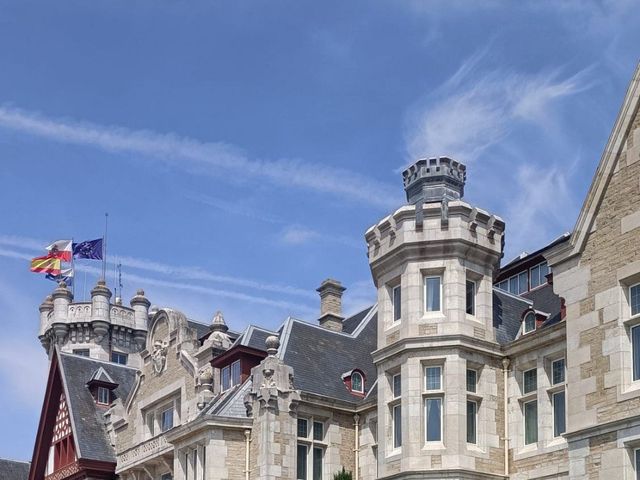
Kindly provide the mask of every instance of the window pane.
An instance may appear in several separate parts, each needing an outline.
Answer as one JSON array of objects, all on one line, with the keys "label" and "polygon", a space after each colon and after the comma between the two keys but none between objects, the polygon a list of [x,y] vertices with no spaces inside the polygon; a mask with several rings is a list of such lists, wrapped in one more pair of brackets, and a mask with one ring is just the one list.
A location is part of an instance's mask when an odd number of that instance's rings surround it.
[{"label": "window pane", "polygon": [[527,291],[528,291],[528,271],[527,271],[520,273],[518,279],[518,293],[523,293]]},{"label": "window pane", "polygon": [[472,392],[476,392],[477,377],[477,373],[475,370],[469,369],[467,371],[467,391]]},{"label": "window pane", "polygon": [[523,375],[523,389],[525,394],[535,391],[537,388],[537,373],[536,369],[530,369],[532,370],[525,371]]},{"label": "window pane", "polygon": [[535,401],[524,404],[525,422],[525,445],[537,442],[537,402]]},{"label": "window pane", "polygon": [[535,288],[541,284],[539,275],[540,273],[540,268],[539,266],[535,266],[530,270],[530,274],[531,288]]},{"label": "window pane", "polygon": [[440,277],[428,277],[425,279],[426,291],[426,311],[440,311]]},{"label": "window pane", "polygon": [[322,441],[324,436],[324,424],[321,422],[314,422],[313,425],[313,439],[315,440]]},{"label": "window pane", "polygon": [[161,431],[164,432],[172,428],[173,426],[173,409],[168,409],[164,411],[163,411],[161,415]]},{"label": "window pane", "polygon": [[546,276],[549,274],[549,268],[547,262],[544,262],[540,264],[540,283],[541,285],[547,282]]},{"label": "window pane", "polygon": [[313,480],[322,480],[322,464],[323,450],[320,448],[313,448]]},{"label": "window pane", "polygon": [[535,313],[531,312],[525,315],[524,324],[524,333],[528,333],[535,330],[536,326],[536,320]]},{"label": "window pane", "polygon": [[123,365],[127,365],[127,355],[119,352],[112,352],[111,362]]},{"label": "window pane", "polygon": [[633,380],[640,380],[640,325],[632,328],[632,341],[633,363]]},{"label": "window pane", "polygon": [[401,289],[399,285],[393,289],[393,320],[396,321],[401,319]]},{"label": "window pane", "polygon": [[401,395],[401,376],[402,375],[398,374],[394,376],[393,377],[393,394],[394,398],[400,397]]},{"label": "window pane", "polygon": [[498,284],[498,288],[502,290],[507,291],[509,290],[509,284],[508,280],[504,280]]},{"label": "window pane", "polygon": [[565,396],[565,391],[553,394],[554,425],[554,437],[560,436],[560,435],[565,432],[566,428]]},{"label": "window pane", "polygon": [[476,288],[475,283],[471,281],[466,281],[466,313],[470,315],[475,315],[475,302]]},{"label": "window pane", "polygon": [[441,441],[441,424],[442,398],[426,398],[426,441]]},{"label": "window pane", "polygon": [[297,480],[307,480],[307,446],[303,445],[297,445]]},{"label": "window pane", "polygon": [[153,412],[147,414],[147,426],[150,437],[154,435],[155,425],[155,416]]},{"label": "window pane", "polygon": [[240,378],[241,374],[240,365],[240,361],[235,361],[231,366],[231,386],[237,385],[240,384]]},{"label": "window pane", "polygon": [[441,390],[441,367],[427,367],[425,370],[425,390]]},{"label": "window pane", "polygon": [[297,435],[298,437],[307,438],[308,434],[308,423],[306,419],[298,419],[297,424]]},{"label": "window pane", "polygon": [[363,384],[362,386],[363,381],[362,376],[361,374],[357,372],[353,372],[351,376],[351,387],[353,391],[359,392],[363,392]]},{"label": "window pane", "polygon": [[89,349],[74,349],[73,352],[73,354],[81,356],[88,357],[90,356],[90,352]]},{"label": "window pane", "polygon": [[104,404],[109,404],[109,390],[106,388],[102,387],[98,387],[98,402]]},{"label": "window pane", "polygon": [[222,369],[222,382],[221,380],[222,386],[222,391],[226,390],[230,388],[230,367],[227,366]]},{"label": "window pane", "polygon": [[401,447],[402,443],[402,425],[401,427],[402,421],[401,408],[400,404],[393,407],[393,444],[394,448]]},{"label": "window pane", "polygon": [[636,478],[638,480],[640,480],[640,449],[639,449],[635,451],[635,460]]},{"label": "window pane", "polygon": [[560,359],[552,362],[552,382],[554,385],[559,383],[563,383],[565,380],[565,359]]},{"label": "window pane", "polygon": [[467,401],[467,442],[470,443],[475,444],[477,440],[476,437],[476,429],[477,421],[476,423],[477,406],[476,402],[471,401]]},{"label": "window pane", "polygon": [[508,290],[510,293],[517,294],[519,293],[518,288],[518,278],[519,277],[515,276],[509,279],[509,288]]},{"label": "window pane", "polygon": [[640,313],[640,284],[634,286],[630,288],[630,296],[631,314],[632,316]]}]

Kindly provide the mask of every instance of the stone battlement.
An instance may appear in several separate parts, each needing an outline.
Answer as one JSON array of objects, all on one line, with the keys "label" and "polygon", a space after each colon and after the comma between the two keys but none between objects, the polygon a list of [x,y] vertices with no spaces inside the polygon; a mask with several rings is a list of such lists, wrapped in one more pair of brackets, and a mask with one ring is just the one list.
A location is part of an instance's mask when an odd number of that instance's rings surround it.
[{"label": "stone battlement", "polygon": [[463,197],[466,178],[466,166],[459,162],[448,157],[432,157],[418,160],[409,167],[403,171],[403,181],[408,203],[413,204],[420,202],[429,202],[440,201],[444,199],[455,200]]}]

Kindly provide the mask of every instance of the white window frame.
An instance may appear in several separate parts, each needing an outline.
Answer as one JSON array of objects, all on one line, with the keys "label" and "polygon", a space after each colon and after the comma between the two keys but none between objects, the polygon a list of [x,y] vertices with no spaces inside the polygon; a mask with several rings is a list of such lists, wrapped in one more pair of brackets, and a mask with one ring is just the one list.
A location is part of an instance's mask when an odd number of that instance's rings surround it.
[{"label": "white window frame", "polygon": [[[361,373],[357,371],[353,371],[351,375],[351,389],[353,392],[360,393],[364,393],[365,389],[364,382],[364,377]],[[361,388],[357,390],[354,386],[354,382],[353,380],[356,375],[360,377],[360,382]]]},{"label": "white window frame", "polygon": [[[97,403],[103,405],[109,405],[110,403],[110,390],[107,388],[102,386],[98,386],[97,389],[96,396],[97,394]],[[104,399],[101,394],[106,394],[106,401],[103,401]]]},{"label": "white window frame", "polygon": [[[474,430],[475,442],[470,442],[468,438],[469,435],[468,428],[466,433],[467,433],[466,438],[468,444],[474,445],[478,445],[478,428],[479,402],[476,400],[468,397],[466,402],[471,403],[475,405],[474,420],[474,426],[475,432]],[[468,427],[468,419],[465,425]],[[467,409],[466,414],[468,418],[468,411]],[[466,403],[465,407],[467,407]]]},{"label": "white window frame", "polygon": [[[476,315],[476,309],[477,285],[476,281],[467,278],[465,285],[465,310],[466,314],[475,317]],[[471,313],[469,313],[469,305],[467,305],[467,284],[473,284],[473,291],[472,300]]]},{"label": "white window frame", "polygon": [[[423,280],[423,294],[424,298],[423,307],[423,311],[428,314],[439,313],[443,313],[443,305],[444,301],[443,294],[443,275],[424,275]],[[428,310],[427,307],[427,297],[428,299],[427,290],[427,280],[437,278],[439,282],[439,310]]]},{"label": "white window frame", "polygon": [[[566,362],[564,357],[561,357],[556,359],[551,362],[551,383],[553,386],[560,385],[564,384],[566,381]],[[556,382],[555,383],[554,373],[555,369],[554,368],[555,364],[556,364],[561,361],[563,362],[563,377],[562,381]]]},{"label": "white window frame", "polygon": [[[529,395],[537,392],[538,387],[537,368],[538,367],[536,367],[522,371],[522,389],[523,395]],[[536,384],[534,389],[529,391],[526,390],[526,381],[525,377],[526,373],[531,372],[531,371],[535,371],[536,380]]]},{"label": "white window frame", "polygon": [[629,318],[632,319],[639,317],[640,317],[640,310],[635,314],[633,314],[631,301],[632,295],[631,289],[636,288],[636,287],[640,288],[640,283],[635,283],[637,284],[630,285],[628,288],[629,308]]},{"label": "white window frame", "polygon": [[[567,405],[566,390],[562,389],[554,392],[551,395],[552,418],[553,438],[560,438],[566,432],[567,412]],[[565,426],[564,431],[556,435],[556,418],[555,413],[556,407],[555,396],[563,393],[564,397],[564,422]]]},{"label": "white window frame", "polygon": [[[240,384],[241,382],[242,372],[241,367],[241,363],[240,359],[237,360],[231,363],[230,368],[230,388]],[[234,366],[237,365],[238,373],[237,384],[234,378]]]},{"label": "white window frame", "polygon": [[[391,288],[391,293],[392,315],[392,324],[396,324],[402,321],[402,292],[401,285],[399,284]],[[399,317],[395,319],[396,309],[396,302],[395,293],[397,290],[399,293],[400,301],[400,305],[398,306],[399,312]]]},{"label": "white window frame", "polygon": [[[160,429],[160,433],[164,433],[172,429],[175,425],[174,419],[175,415],[175,406],[173,403],[169,405],[166,405],[158,410],[159,425]],[[171,426],[165,429],[164,421],[163,416],[165,412],[171,412]]]},{"label": "white window frame", "polygon": [[[322,450],[321,475],[322,479],[325,474],[325,455],[327,450],[328,444],[325,439],[327,434],[326,422],[319,418],[311,416],[299,416],[298,421],[302,420],[306,422],[306,436],[299,436],[296,424],[296,436],[297,440],[296,447],[296,462],[297,462],[297,450],[298,446],[302,446],[306,447],[306,480],[313,480],[313,469],[314,451],[318,449]],[[322,439],[315,439],[315,424],[322,424]],[[296,478],[298,478],[297,469],[297,463],[296,465]]]},{"label": "white window frame", "polygon": [[640,381],[640,367],[637,373],[635,370],[635,364],[634,360],[636,355],[636,350],[640,348],[640,344],[636,345],[634,341],[634,329],[640,329],[640,323],[630,326],[629,329],[631,348],[631,376],[632,382],[636,382]]},{"label": "white window frame", "polygon": [[[424,433],[423,438],[426,445],[434,445],[441,446],[444,442],[445,399],[444,384],[444,364],[423,364],[423,419]],[[428,427],[427,404],[429,400],[433,400],[436,399],[440,401],[440,436],[439,440],[428,440]],[[427,378],[427,370],[437,368],[439,372],[439,389],[428,389]]]},{"label": "white window frame", "polygon": [[[536,326],[537,328],[536,321],[537,323],[536,315],[534,311],[528,311],[525,315],[522,322],[522,334],[525,335],[533,332],[536,331]],[[531,329],[527,329],[527,317],[531,317],[532,315],[533,319],[533,328]]]},{"label": "white window frame", "polygon": [[[391,419],[391,436],[390,441],[391,449],[394,453],[402,448],[403,439],[402,418],[402,407],[401,403],[402,393],[402,380],[401,373],[391,374],[391,400],[387,403]],[[400,425],[399,423],[400,432],[399,445],[396,444],[396,409],[400,408]],[[395,390],[396,378],[399,378],[399,388],[400,390],[397,396]]]},{"label": "white window frame", "polygon": [[[524,446],[535,445],[539,440],[539,406],[537,396],[536,398],[522,403],[522,407],[523,417],[523,437],[522,435]],[[532,442],[527,443],[526,433],[527,433],[526,427],[527,423],[526,406],[532,403],[536,403],[536,440]]]},{"label": "white window frame", "polygon": [[[425,392],[438,391],[443,391],[443,369],[441,365],[425,365],[424,370],[424,388],[423,386]],[[439,378],[438,382],[439,384],[439,388],[428,388],[428,383],[427,371],[430,369],[438,369],[439,373]]]},{"label": "white window frame", "polygon": [[[478,389],[478,380],[479,376],[478,374],[478,370],[473,368],[468,368],[466,369],[465,378],[465,387],[466,391],[471,393],[476,394]],[[469,390],[469,385],[468,378],[469,372],[474,372],[475,376],[474,388],[473,390]]]}]

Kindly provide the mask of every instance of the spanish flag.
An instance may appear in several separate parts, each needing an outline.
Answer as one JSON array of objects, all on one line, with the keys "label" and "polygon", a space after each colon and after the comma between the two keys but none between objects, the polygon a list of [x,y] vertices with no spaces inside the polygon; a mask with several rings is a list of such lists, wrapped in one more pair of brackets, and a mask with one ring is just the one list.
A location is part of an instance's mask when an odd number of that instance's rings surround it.
[{"label": "spanish flag", "polygon": [[42,273],[55,275],[59,275],[61,271],[61,259],[49,256],[44,256],[42,257],[37,257],[32,259],[30,269],[33,272],[38,273]]}]

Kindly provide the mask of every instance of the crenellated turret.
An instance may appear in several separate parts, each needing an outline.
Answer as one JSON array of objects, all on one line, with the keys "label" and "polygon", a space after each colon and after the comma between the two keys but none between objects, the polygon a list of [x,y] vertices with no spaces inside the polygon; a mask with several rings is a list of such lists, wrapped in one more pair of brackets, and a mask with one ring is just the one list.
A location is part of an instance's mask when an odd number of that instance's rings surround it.
[{"label": "crenellated turret", "polygon": [[94,333],[98,338],[98,343],[109,332],[110,320],[109,312],[110,306],[110,300],[112,293],[106,285],[105,281],[101,279],[91,291],[91,325]]},{"label": "crenellated turret", "polygon": [[134,311],[134,339],[140,348],[144,348],[147,334],[148,326],[149,310],[151,303],[145,296],[145,291],[140,288],[130,302],[131,307]]},{"label": "crenellated turret", "polygon": [[73,294],[68,288],[65,282],[62,281],[52,293],[53,309],[53,317],[52,326],[55,337],[57,343],[60,344],[64,341],[69,331],[68,316],[69,305],[73,299]]},{"label": "crenellated turret", "polygon": [[50,340],[46,333],[50,326],[51,318],[54,307],[52,295],[48,295],[42,303],[39,308],[40,316],[40,321],[39,338],[41,342],[43,347],[48,351],[50,347]]}]

